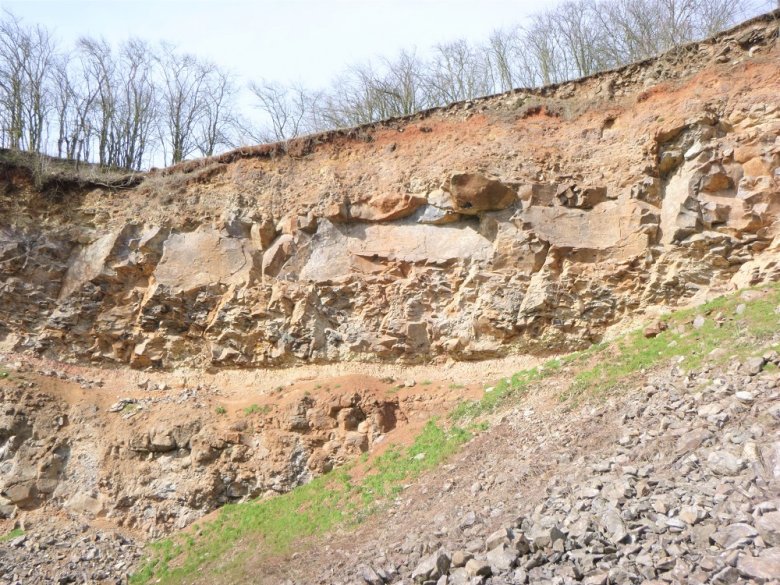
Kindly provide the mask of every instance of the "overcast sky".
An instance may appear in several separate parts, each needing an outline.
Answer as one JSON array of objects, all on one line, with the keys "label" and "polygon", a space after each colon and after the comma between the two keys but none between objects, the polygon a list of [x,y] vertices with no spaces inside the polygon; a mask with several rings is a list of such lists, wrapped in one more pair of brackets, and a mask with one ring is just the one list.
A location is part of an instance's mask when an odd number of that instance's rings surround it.
[{"label": "overcast sky", "polygon": [[242,76],[245,80],[266,78],[283,82],[300,81],[311,87],[323,86],[347,65],[378,56],[393,56],[398,49],[416,47],[423,50],[434,44],[462,37],[483,41],[494,28],[521,22],[525,16],[557,4],[559,0],[163,0],[0,0],[0,5],[29,23],[39,23],[55,30],[58,38],[67,43],[83,35],[103,36],[114,42],[136,35],[150,41],[169,40],[182,49],[210,59]]}]

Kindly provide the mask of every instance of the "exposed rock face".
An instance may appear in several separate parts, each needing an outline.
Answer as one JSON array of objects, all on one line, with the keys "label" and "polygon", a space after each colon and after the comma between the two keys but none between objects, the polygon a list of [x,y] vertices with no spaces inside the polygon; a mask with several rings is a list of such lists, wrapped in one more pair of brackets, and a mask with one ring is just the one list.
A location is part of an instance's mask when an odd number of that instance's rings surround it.
[{"label": "exposed rock face", "polygon": [[96,406],[73,405],[37,388],[37,382],[3,382],[0,394],[0,520],[45,507],[63,509],[81,518],[106,517],[117,525],[156,536],[183,527],[222,504],[283,493],[365,453],[399,425],[405,424],[413,401],[402,404],[398,397],[385,397],[370,391],[324,390],[317,395],[290,396],[271,405],[253,405],[231,419],[206,407],[215,397],[215,389],[201,386],[161,392],[147,391],[142,398],[122,399],[103,411]]},{"label": "exposed rock face", "polygon": [[34,190],[20,173],[5,172],[0,219],[0,337],[9,348],[84,360],[121,362],[137,367],[206,364],[217,366],[280,366],[304,361],[474,359],[515,351],[546,352],[579,347],[600,338],[605,329],[645,306],[678,303],[717,291],[777,279],[780,205],[780,124],[777,22],[767,18],[652,62],[533,92],[517,92],[452,106],[423,115],[289,144],[289,155],[273,149],[239,152],[150,174],[131,191],[73,193],[58,204]]}]

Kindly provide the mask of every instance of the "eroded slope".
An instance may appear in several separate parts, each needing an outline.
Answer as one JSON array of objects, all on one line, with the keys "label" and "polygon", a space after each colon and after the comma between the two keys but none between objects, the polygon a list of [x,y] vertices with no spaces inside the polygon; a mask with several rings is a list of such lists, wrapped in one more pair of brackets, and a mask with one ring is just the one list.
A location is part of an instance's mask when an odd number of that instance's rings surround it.
[{"label": "eroded slope", "polygon": [[66,193],[37,192],[19,169],[5,169],[0,222],[0,334],[7,348],[72,359],[167,367],[185,363],[220,366],[271,366],[343,360],[427,360],[437,356],[476,359],[511,352],[553,352],[599,340],[607,327],[648,306],[679,303],[723,289],[775,279],[780,125],[777,22],[769,16],[647,63],[538,91],[517,91],[374,126],[243,151],[148,174],[139,186],[123,190],[74,188]]}]

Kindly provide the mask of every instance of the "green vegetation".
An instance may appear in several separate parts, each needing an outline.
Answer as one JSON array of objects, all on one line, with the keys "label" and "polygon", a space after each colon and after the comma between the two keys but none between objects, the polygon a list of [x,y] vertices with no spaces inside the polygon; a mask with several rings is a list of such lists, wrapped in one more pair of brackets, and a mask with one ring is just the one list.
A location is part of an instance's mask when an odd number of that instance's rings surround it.
[{"label": "green vegetation", "polygon": [[263,405],[262,407],[257,404],[252,403],[252,405],[243,409],[243,413],[248,416],[255,413],[268,414],[271,410],[270,405]]},{"label": "green vegetation", "polygon": [[0,368],[0,379],[4,379],[9,377],[9,373],[5,370],[1,370]]},{"label": "green vegetation", "polygon": [[488,421],[482,420],[483,421],[474,422],[469,425],[468,428],[471,432],[480,433],[485,431],[489,429],[489,425]]},{"label": "green vegetation", "polygon": [[[629,333],[609,345],[603,344],[589,352],[596,364],[579,372],[561,398],[565,400],[588,394],[600,394],[618,387],[624,379],[633,374],[674,358],[680,359],[680,367],[687,369],[699,368],[705,360],[715,363],[734,358],[744,358],[761,353],[777,331],[780,320],[776,310],[780,301],[780,287],[775,285],[759,298],[745,302],[739,294],[719,297],[699,307],[677,312],[664,318],[669,328],[652,338],[645,338],[642,329]],[[697,315],[705,317],[699,329],[692,325]]]},{"label": "green vegetation", "polygon": [[139,409],[139,405],[135,402],[126,402],[122,408],[122,413],[128,413],[133,412]]},{"label": "green vegetation", "polygon": [[262,539],[264,550],[273,553],[287,550],[291,544],[302,538],[323,533],[336,526],[358,523],[400,492],[404,485],[426,470],[435,467],[452,454],[471,437],[471,432],[461,428],[445,428],[433,420],[428,422],[409,448],[392,446],[383,454],[375,459],[361,479],[353,482],[350,466],[325,475],[288,493],[267,500],[224,506],[217,519],[199,526],[195,531],[159,541],[150,545],[150,559],[131,579],[133,584],[158,583],[177,583],[200,572],[205,566],[217,571],[231,568],[218,565],[220,557],[244,538]]},{"label": "green vegetation", "polygon": [[432,381],[430,380],[423,380],[421,383],[421,385],[426,386],[428,386],[432,384]]},{"label": "green vegetation", "polygon": [[452,383],[450,384],[449,385],[449,389],[453,390],[458,389],[463,389],[465,386],[462,384],[456,383]]},{"label": "green vegetation", "polygon": [[389,497],[397,495],[402,489],[403,482],[415,477],[425,470],[436,466],[442,461],[454,453],[471,435],[470,431],[457,427],[446,429],[438,425],[436,421],[429,421],[415,440],[414,444],[407,450],[393,445],[384,453],[375,459],[371,466],[372,472],[366,475],[356,489],[360,496],[364,507],[370,507]]},{"label": "green vegetation", "polygon": [[215,410],[216,414],[220,415],[224,415],[227,412],[224,406],[220,405],[215,408]]},{"label": "green vegetation", "polygon": [[0,535],[0,542],[7,542],[16,538],[24,535],[24,531],[20,528],[16,528],[3,535]]},{"label": "green vegetation", "polygon": [[476,418],[496,410],[500,405],[504,405],[510,397],[516,400],[525,396],[530,388],[531,383],[540,380],[555,371],[552,367],[548,369],[543,367],[524,370],[515,374],[510,378],[502,379],[492,387],[486,389],[484,396],[478,400],[465,400],[460,402],[450,414],[451,420],[456,421]]},{"label": "green vegetation", "polygon": [[[559,396],[562,401],[575,400],[585,396],[602,395],[620,386],[629,376],[675,358],[681,359],[680,366],[687,369],[699,368],[706,359],[714,363],[735,357],[744,358],[760,353],[778,330],[780,318],[776,310],[780,304],[780,285],[774,285],[758,298],[746,302],[739,294],[719,297],[699,307],[675,312],[662,319],[669,327],[655,337],[645,338],[643,328],[633,331],[609,343],[596,344],[585,350],[547,361],[543,366],[521,371],[489,388],[480,400],[461,401],[450,414],[451,421],[474,419],[506,406],[508,399],[518,400],[525,396],[533,383],[559,373],[562,368],[572,366],[575,373],[571,382]],[[697,315],[704,315],[704,322],[698,329],[692,326]],[[720,348],[722,355],[711,353]]]}]

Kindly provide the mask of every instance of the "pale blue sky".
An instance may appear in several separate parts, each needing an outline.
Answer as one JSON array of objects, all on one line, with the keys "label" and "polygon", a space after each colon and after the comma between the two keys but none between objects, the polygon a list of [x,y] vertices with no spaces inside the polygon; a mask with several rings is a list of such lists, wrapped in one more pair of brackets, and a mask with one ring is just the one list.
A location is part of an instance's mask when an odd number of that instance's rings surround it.
[{"label": "pale blue sky", "polygon": [[30,23],[40,23],[56,31],[61,40],[68,42],[82,35],[103,36],[115,42],[133,35],[153,41],[169,40],[186,51],[210,58],[246,79],[263,77],[280,81],[301,81],[311,87],[324,85],[347,65],[378,56],[391,56],[399,49],[415,46],[423,50],[436,43],[463,37],[482,41],[495,28],[520,22],[527,15],[558,4],[560,0],[260,0],[135,0],[0,0],[0,5]]}]

